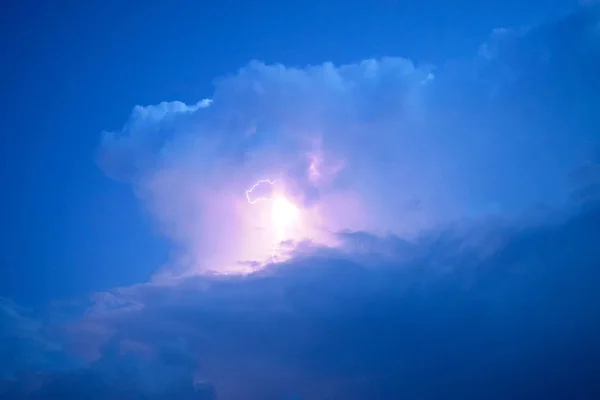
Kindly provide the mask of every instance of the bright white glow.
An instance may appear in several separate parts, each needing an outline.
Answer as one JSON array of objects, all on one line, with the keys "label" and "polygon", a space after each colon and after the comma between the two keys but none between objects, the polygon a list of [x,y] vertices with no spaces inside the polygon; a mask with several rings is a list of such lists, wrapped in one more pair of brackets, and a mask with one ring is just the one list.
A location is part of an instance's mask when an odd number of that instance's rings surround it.
[{"label": "bright white glow", "polygon": [[298,221],[299,215],[299,209],[285,198],[284,196],[273,198],[272,202],[271,217],[276,236],[276,241],[282,241],[289,238],[290,231]]},{"label": "bright white glow", "polygon": [[274,185],[278,181],[265,179],[256,182],[250,189],[246,190],[246,200],[251,204],[268,201],[271,207],[270,211],[271,217],[271,231],[273,235],[272,252],[272,258],[275,263],[279,257],[276,255],[278,247],[281,243],[287,240],[294,239],[294,233],[299,226],[300,220],[300,209],[291,202],[280,192],[273,191],[271,195],[267,196],[259,197],[253,199],[251,195],[254,190],[261,184],[267,184]]}]

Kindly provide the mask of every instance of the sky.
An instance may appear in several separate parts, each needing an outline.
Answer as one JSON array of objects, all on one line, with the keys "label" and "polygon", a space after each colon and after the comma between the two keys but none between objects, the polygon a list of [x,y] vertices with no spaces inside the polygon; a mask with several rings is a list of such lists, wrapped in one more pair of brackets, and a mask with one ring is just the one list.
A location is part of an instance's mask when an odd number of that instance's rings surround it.
[{"label": "sky", "polygon": [[0,303],[0,394],[9,399],[392,399],[599,398],[600,348],[600,251],[600,23],[598,4],[564,0],[458,2],[380,0],[344,2],[98,2],[9,2],[0,24],[2,123],[0,170],[2,175]]}]

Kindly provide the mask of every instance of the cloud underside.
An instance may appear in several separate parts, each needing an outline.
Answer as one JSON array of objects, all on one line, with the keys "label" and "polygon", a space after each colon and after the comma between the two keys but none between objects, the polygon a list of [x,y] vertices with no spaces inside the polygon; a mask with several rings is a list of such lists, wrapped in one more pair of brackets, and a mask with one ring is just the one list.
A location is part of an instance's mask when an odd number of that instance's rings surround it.
[{"label": "cloud underside", "polygon": [[[600,398],[600,309],[600,191],[600,157],[593,152],[600,123],[600,53],[598,8],[590,5],[562,19],[525,30],[496,30],[474,59],[456,60],[438,68],[419,66],[406,59],[388,58],[341,66],[326,64],[301,69],[253,62],[233,75],[216,81],[212,99],[191,105],[175,102],[136,108],[121,131],[105,134],[97,160],[109,175],[128,182],[177,249],[176,257],[152,282],[95,294],[81,312],[47,325],[35,323],[9,302],[0,304],[15,328],[7,335],[21,338],[19,350],[31,360],[23,369],[30,371],[62,349],[87,361],[84,367],[39,374],[13,372],[0,388],[15,398],[40,399],[317,399],[415,399]],[[261,235],[259,211],[248,203],[244,193],[259,179],[282,179],[291,200],[315,217],[335,241],[298,241],[289,260],[246,275],[199,274],[241,262],[252,265],[273,248]]]},{"label": "cloud underside", "polygon": [[[338,249],[308,247],[288,261],[247,276],[199,276],[165,284],[150,283],[95,295],[92,306],[68,326],[65,347],[91,361],[90,365],[80,370],[24,377],[12,383],[12,391],[27,388],[43,398],[108,398],[135,395],[145,399],[187,398],[194,399],[275,399],[298,398],[304,399],[489,398],[595,398],[600,392],[598,381],[600,350],[597,339],[600,328],[599,298],[600,280],[600,203],[573,214],[560,214],[526,224],[502,224],[495,221],[433,233],[412,244],[394,236],[382,238],[365,233],[345,234]],[[51,397],[69,392],[73,397]]]}]

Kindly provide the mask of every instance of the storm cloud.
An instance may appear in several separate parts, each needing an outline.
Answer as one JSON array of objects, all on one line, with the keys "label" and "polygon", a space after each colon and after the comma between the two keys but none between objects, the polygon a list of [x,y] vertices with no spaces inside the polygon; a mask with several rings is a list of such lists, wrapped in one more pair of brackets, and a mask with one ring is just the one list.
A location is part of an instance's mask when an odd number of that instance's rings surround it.
[{"label": "storm cloud", "polygon": [[[15,319],[37,343],[52,343],[80,362],[79,366],[30,376],[15,367],[1,388],[17,399],[63,399],[69,389],[76,398],[304,399],[467,399],[598,398],[600,367],[600,216],[598,139],[600,92],[599,8],[593,4],[557,20],[528,28],[496,30],[471,58],[452,60],[441,66],[422,65],[403,58],[382,58],[339,66],[328,63],[300,68],[252,62],[235,73],[215,80],[213,93],[193,105],[175,102],[135,108],[123,129],[104,133],[97,162],[109,176],[127,182],[177,249],[172,260],[152,281],[95,294],[65,311],[60,304],[48,313],[45,329]],[[269,178],[284,181],[286,192],[313,226],[285,248],[290,258],[279,263],[270,263],[271,242],[264,232],[262,210],[248,203],[244,193],[258,180]],[[239,265],[252,267],[243,274],[224,273]],[[35,345],[36,354],[47,355],[51,350]],[[34,360],[24,369],[35,370],[40,362]]]}]

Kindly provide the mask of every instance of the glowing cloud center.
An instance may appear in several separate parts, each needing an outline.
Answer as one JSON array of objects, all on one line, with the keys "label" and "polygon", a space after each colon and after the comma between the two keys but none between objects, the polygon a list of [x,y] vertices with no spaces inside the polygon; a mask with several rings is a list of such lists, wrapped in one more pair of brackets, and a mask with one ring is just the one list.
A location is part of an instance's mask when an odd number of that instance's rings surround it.
[{"label": "glowing cloud center", "polygon": [[260,180],[253,185],[250,189],[246,190],[246,198],[249,204],[255,204],[259,202],[268,201],[271,203],[271,225],[274,235],[273,251],[272,255],[273,261],[276,261],[275,250],[280,243],[291,238],[293,230],[299,222],[300,210],[282,194],[272,191],[271,195],[259,197],[252,199],[251,194],[257,187],[264,184],[274,185],[278,181],[266,180]]},{"label": "glowing cloud center", "polygon": [[286,240],[286,235],[294,226],[297,223],[299,215],[299,211],[297,207],[290,202],[284,197],[276,197],[272,199],[271,219],[278,241]]}]

